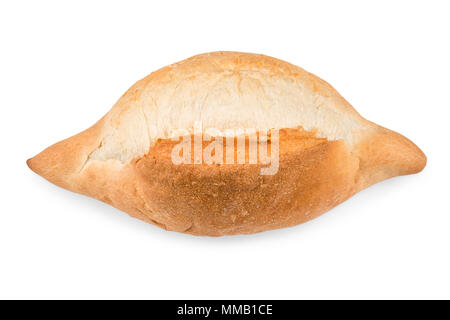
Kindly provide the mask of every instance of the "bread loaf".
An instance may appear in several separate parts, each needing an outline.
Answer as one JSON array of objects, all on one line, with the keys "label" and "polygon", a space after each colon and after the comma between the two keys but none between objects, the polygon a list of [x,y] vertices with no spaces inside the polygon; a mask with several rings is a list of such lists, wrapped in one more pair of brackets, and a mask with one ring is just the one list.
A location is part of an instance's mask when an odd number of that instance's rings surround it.
[{"label": "bread loaf", "polygon": [[296,66],[264,55],[232,52],[215,52],[195,56],[152,73],[132,86],[104,117],[87,130],[51,146],[27,161],[28,166],[35,172],[56,185],[103,201],[135,217],[168,230],[200,235],[214,236],[252,233],[297,225],[319,216],[368,186],[391,177],[420,172],[426,164],[426,157],[416,145],[402,135],[377,125],[361,117],[350,104],[326,82]]}]

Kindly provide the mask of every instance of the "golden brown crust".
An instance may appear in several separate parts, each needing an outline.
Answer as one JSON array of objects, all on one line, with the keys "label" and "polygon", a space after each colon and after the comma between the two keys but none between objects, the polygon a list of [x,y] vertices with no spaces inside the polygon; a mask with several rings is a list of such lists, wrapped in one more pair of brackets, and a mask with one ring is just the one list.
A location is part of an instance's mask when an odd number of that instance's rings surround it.
[{"label": "golden brown crust", "polygon": [[[310,220],[327,211],[369,185],[393,176],[418,172],[424,167],[426,159],[419,149],[408,140],[397,133],[380,128],[379,132],[372,134],[352,153],[343,141],[327,141],[301,131],[286,129],[280,131],[280,168],[276,175],[264,176],[259,173],[263,164],[184,165],[173,165],[171,158],[171,152],[174,142],[170,140],[161,140],[151,148],[148,154],[124,165],[116,161],[93,161],[76,175],[71,176],[69,189],[98,199],[116,207],[135,217],[161,227],[167,230],[213,236],[252,233],[296,225]],[[61,144],[56,144],[29,161],[30,167],[54,183],[67,188],[68,181],[54,178],[55,174],[49,174],[50,169],[60,173],[59,168],[53,166],[46,171],[35,168],[46,168],[47,160],[55,155],[71,156],[68,152],[60,152]],[[85,134],[70,139],[85,139],[90,136]]]},{"label": "golden brown crust", "polygon": [[282,137],[280,143],[280,168],[276,175],[261,176],[260,171],[261,165],[184,165],[174,166],[168,156],[145,156],[135,162],[136,175],[142,188],[144,199],[152,204],[151,212],[158,212],[158,216],[155,220],[171,229],[194,234],[214,236],[232,234],[251,233],[295,225],[311,219],[324,212],[346,199],[354,192],[354,182],[359,162],[350,155],[342,141],[321,141],[309,144],[304,148],[298,148],[296,144],[292,144],[293,137]]},{"label": "golden brown crust", "polygon": [[285,128],[280,131],[280,153],[279,170],[275,175],[264,176],[260,174],[261,164],[251,164],[197,165],[188,164],[174,165],[170,156],[175,142],[162,138],[145,153],[126,162],[114,158],[96,159],[90,156],[105,143],[106,128],[114,121],[121,122],[133,103],[142,99],[143,87],[161,85],[175,81],[180,77],[208,72],[212,70],[249,69],[301,79],[302,83],[324,97],[334,99],[333,106],[346,114],[355,115],[354,109],[327,83],[300,68],[276,59],[260,55],[224,52],[197,56],[157,71],[130,88],[116,106],[114,117],[109,114],[93,126],[79,134],[49,147],[27,162],[31,169],[53,183],[69,190],[90,196],[112,205],[135,217],[169,230],[211,236],[252,233],[295,225],[310,220],[327,211],[362,189],[390,177],[419,172],[426,165],[426,157],[416,145],[402,135],[371,123],[361,118],[364,127],[351,144],[341,139],[336,140],[317,137],[316,132]]}]

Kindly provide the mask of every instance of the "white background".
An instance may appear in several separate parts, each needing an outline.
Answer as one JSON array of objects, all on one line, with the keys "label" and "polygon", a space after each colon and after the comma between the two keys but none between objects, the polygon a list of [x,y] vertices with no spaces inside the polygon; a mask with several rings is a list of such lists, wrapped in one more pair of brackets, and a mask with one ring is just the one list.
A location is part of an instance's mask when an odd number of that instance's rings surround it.
[{"label": "white background", "polygon": [[[191,1],[122,1],[2,1],[0,5],[0,89],[1,125],[0,298],[269,298],[450,298],[449,121],[450,25],[448,1],[309,1],[307,5],[297,1]],[[298,65],[328,81],[366,118],[403,134],[415,142],[428,155],[428,165],[421,174],[392,179],[370,187],[314,221],[292,228],[252,235],[216,238],[198,237],[168,232],[134,219],[103,203],[56,187],[29,170],[24,162],[51,144],[87,128],[105,114],[122,93],[137,80],[158,68],[196,54],[215,50],[232,50],[267,54]]]}]

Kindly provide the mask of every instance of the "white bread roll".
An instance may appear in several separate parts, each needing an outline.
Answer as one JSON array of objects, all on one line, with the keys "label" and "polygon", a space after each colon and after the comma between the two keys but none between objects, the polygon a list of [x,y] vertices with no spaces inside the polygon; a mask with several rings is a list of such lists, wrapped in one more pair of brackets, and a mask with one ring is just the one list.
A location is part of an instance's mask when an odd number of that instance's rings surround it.
[{"label": "white bread roll", "polygon": [[[193,234],[214,236],[252,233],[296,225],[314,218],[332,208],[362,189],[391,177],[420,172],[426,164],[426,157],[416,145],[402,135],[379,126],[361,117],[350,104],[327,83],[319,78],[292,64],[262,55],[232,52],[215,52],[195,56],[152,73],[132,86],[103,118],[87,130],[51,146],[26,162],[32,170],[58,186],[101,200],[135,217],[169,230]],[[257,136],[244,136],[245,150],[238,150],[238,139],[233,138],[235,155],[230,158],[235,163],[194,163],[194,152],[180,164],[173,161],[174,147],[181,143],[174,140],[180,135],[204,138],[219,141],[221,136],[232,137],[247,129],[255,129]],[[257,163],[250,163],[250,142],[259,138],[269,129],[278,129],[279,139],[268,138],[269,149],[277,151],[278,164],[274,174],[261,174],[269,165],[257,157]],[[238,152],[244,152],[245,163],[238,163]],[[200,152],[204,152],[210,142],[202,141]],[[263,144],[260,138],[257,142],[259,149]]]}]

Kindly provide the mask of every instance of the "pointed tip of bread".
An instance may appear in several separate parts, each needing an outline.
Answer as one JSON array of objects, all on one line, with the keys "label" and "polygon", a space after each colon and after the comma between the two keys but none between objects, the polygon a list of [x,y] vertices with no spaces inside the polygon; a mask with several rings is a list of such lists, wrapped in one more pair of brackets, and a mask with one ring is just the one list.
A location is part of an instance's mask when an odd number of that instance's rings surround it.
[{"label": "pointed tip of bread", "polygon": [[397,170],[397,175],[406,175],[418,173],[424,169],[427,162],[427,158],[423,151],[413,142],[404,136],[394,131],[389,130],[381,135],[386,138],[381,150],[387,162],[390,161],[390,166],[395,170]]},{"label": "pointed tip of bread", "polygon": [[32,158],[29,158],[26,162],[27,166],[33,171],[34,171],[32,165]]},{"label": "pointed tip of bread", "polygon": [[100,128],[99,123],[86,130],[78,134],[54,144],[45,149],[38,154],[26,161],[29,168],[34,172],[49,181],[59,186],[72,190],[71,181],[74,175],[77,175],[83,167],[91,152],[98,146],[100,139]]},{"label": "pointed tip of bread", "polygon": [[420,172],[425,168],[427,162],[427,158],[423,151],[415,144],[410,140],[404,136],[396,132],[379,126],[378,128],[358,145],[357,152],[360,159],[361,183],[361,187],[364,188],[386,179],[397,176],[413,174]]},{"label": "pointed tip of bread", "polygon": [[35,173],[47,179],[44,175],[45,175],[45,169],[44,171],[45,163],[44,164],[42,160],[39,160],[40,156],[39,158],[40,153],[35,156],[31,158],[29,158],[26,162],[27,166]]},{"label": "pointed tip of bread", "polygon": [[49,181],[58,185],[61,185],[60,181],[65,172],[61,168],[64,164],[61,160],[61,155],[56,144],[49,147],[45,149],[41,152],[26,161],[27,166],[34,172]]},{"label": "pointed tip of bread", "polygon": [[423,151],[417,146],[414,143],[415,150],[411,151],[414,155],[414,159],[412,162],[411,170],[411,174],[418,173],[422,171],[426,166],[427,162],[427,158]]}]

